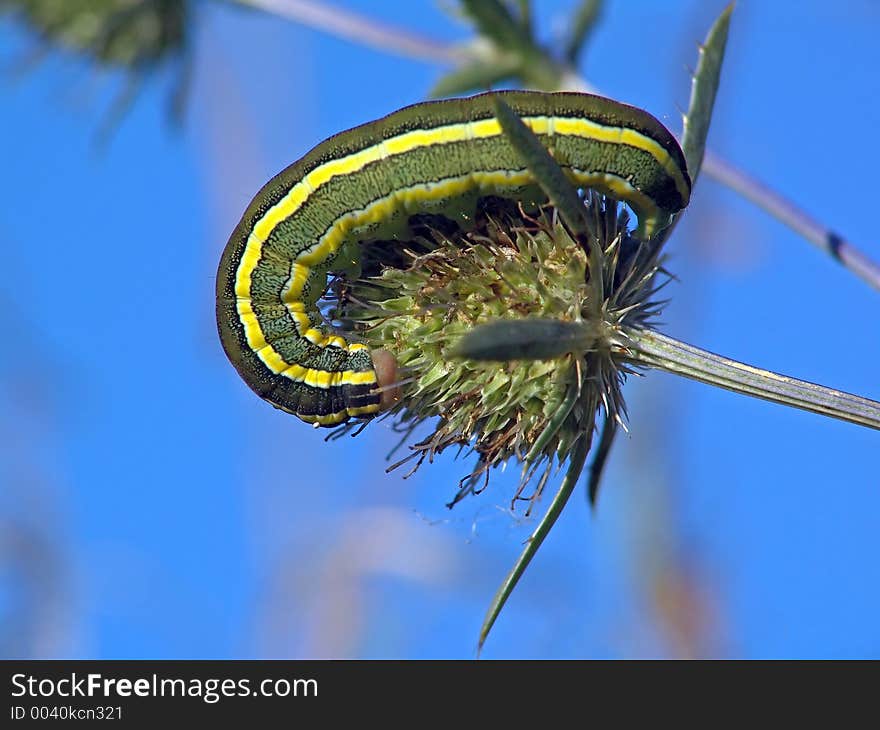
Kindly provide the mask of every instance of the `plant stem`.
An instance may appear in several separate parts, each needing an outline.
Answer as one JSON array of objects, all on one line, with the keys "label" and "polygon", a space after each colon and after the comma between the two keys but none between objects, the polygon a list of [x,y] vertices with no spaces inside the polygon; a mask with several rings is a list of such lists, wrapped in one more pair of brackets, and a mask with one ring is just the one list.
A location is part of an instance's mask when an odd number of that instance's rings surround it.
[{"label": "plant stem", "polygon": [[876,289],[880,290],[880,265],[838,234],[823,225],[803,210],[753,177],[708,151],[704,156],[703,171],[708,175],[752,202],[789,227]]},{"label": "plant stem", "polygon": [[880,402],[854,395],[750,366],[695,347],[650,330],[630,328],[624,333],[629,340],[630,362],[652,367],[740,393],[813,412],[880,430]]},{"label": "plant stem", "polygon": [[552,528],[569,499],[578,481],[590,449],[591,435],[584,434],[580,439],[571,456],[566,474],[546,513],[526,542],[523,550],[513,567],[496,593],[488,610],[480,631],[478,649],[479,653],[500,612],[526,569],[542,543]]}]

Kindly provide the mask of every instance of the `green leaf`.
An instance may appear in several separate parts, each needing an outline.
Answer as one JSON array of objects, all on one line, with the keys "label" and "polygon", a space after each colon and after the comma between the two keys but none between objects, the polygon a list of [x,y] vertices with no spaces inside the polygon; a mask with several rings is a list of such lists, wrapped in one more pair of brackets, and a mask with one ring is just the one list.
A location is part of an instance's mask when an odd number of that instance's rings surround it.
[{"label": "green leaf", "polygon": [[573,15],[571,29],[564,53],[565,59],[572,65],[576,65],[586,41],[598,22],[602,9],[603,4],[602,0],[581,0]]},{"label": "green leaf", "polygon": [[490,61],[482,60],[465,64],[444,75],[430,91],[430,96],[435,98],[451,96],[468,92],[490,88],[518,75],[521,67],[521,58],[514,56],[504,56],[500,55]]},{"label": "green leaf", "polygon": [[526,543],[524,548],[517,561],[493,598],[480,631],[478,646],[478,652],[482,650],[484,644],[503,607],[539,548],[561,513],[577,484],[590,448],[591,434],[584,434],[572,454],[565,477],[548,510]]},{"label": "green leaf", "polygon": [[692,181],[696,181],[701,168],[712,114],[719,83],[722,64],[726,46],[731,15],[734,7],[732,2],[721,14],[708,33],[705,43],[700,47],[698,64],[693,79],[689,108],[684,120],[682,146]]},{"label": "green leaf", "polygon": [[583,203],[576,190],[547,150],[534,134],[499,96],[495,96],[493,101],[496,115],[505,134],[534,176],[539,185],[559,212],[567,226],[575,233],[587,233],[588,224]]},{"label": "green leaf", "polygon": [[525,33],[530,36],[532,35],[532,12],[530,0],[517,0],[517,4],[519,13],[519,23]]},{"label": "green leaf", "polygon": [[600,483],[608,457],[619,427],[618,422],[606,414],[597,450],[589,469],[588,484],[588,496],[591,507],[595,510]]},{"label": "green leaf", "polygon": [[450,354],[454,357],[482,361],[545,360],[554,359],[571,352],[583,353],[591,348],[596,338],[595,327],[586,322],[572,322],[549,318],[530,317],[522,319],[500,319],[475,327],[460,339]]},{"label": "green leaf", "polygon": [[[531,30],[527,3],[519,2],[519,18],[514,15],[506,4],[497,0],[461,0],[465,13],[470,17],[482,37],[492,40],[497,55],[509,56],[516,61],[514,77],[525,87],[549,91],[558,90],[563,81],[566,69],[535,43]],[[502,61],[503,65],[514,62]]]},{"label": "green leaf", "polygon": [[511,13],[507,6],[498,0],[461,0],[465,12],[471,19],[481,34],[489,38],[502,48],[513,49],[532,45],[531,40],[525,29]]},{"label": "green leaf", "polygon": [[566,396],[553,415],[539,436],[532,445],[523,461],[524,474],[534,462],[540,459],[543,452],[557,434],[571,412],[580,396],[578,384],[570,384]]}]

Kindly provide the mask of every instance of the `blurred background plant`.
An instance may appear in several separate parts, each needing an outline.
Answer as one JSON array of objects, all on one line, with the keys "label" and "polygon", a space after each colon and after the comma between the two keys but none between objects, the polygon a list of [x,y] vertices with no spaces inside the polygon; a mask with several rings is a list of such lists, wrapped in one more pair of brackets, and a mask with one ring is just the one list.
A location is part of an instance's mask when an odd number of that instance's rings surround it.
[{"label": "blurred background plant", "polygon": [[117,96],[105,118],[100,135],[105,138],[123,118],[146,79],[170,67],[175,88],[169,95],[168,105],[170,118],[179,122],[185,106],[190,74],[190,60],[187,54],[193,3],[188,0],[0,0],[0,11],[9,14],[32,30],[34,38],[33,45],[19,61],[21,68],[26,69],[54,50],[82,55],[98,67],[124,71],[127,76],[125,87]]},{"label": "blurred background plant", "polygon": [[[504,622],[497,627],[497,655],[715,655],[718,651],[759,655],[773,650],[789,653],[872,653],[879,638],[862,622],[864,643],[847,633],[842,621],[835,619],[877,606],[876,592],[866,592],[873,568],[857,562],[862,567],[850,574],[841,566],[866,548],[867,535],[876,534],[876,513],[870,506],[853,516],[851,503],[830,517],[849,537],[835,539],[830,526],[819,527],[815,514],[804,503],[793,508],[786,502],[795,495],[803,495],[803,477],[795,477],[794,455],[801,455],[811,437],[847,457],[851,500],[876,504],[876,482],[852,454],[867,453],[873,442],[852,427],[847,432],[834,430],[847,427],[819,425],[822,420],[803,415],[773,415],[771,406],[736,406],[749,415],[749,423],[764,423],[781,435],[765,452],[751,439],[748,448],[725,442],[734,454],[749,448],[749,460],[761,474],[760,502],[737,502],[747,512],[736,533],[733,516],[721,506],[737,492],[723,492],[724,484],[730,484],[730,472],[723,477],[726,457],[693,431],[694,423],[682,424],[680,434],[673,428],[683,405],[681,393],[687,393],[687,402],[714,403],[714,408],[731,409],[731,400],[704,396],[661,379],[660,390],[674,395],[657,397],[657,385],[635,384],[636,402],[642,403],[638,427],[625,449],[618,449],[629,466],[625,479],[612,466],[611,479],[617,496],[606,498],[603,496],[603,515],[589,524],[584,513],[569,516],[557,539],[557,548],[549,543],[542,570],[549,570],[551,578],[529,577],[519,602],[514,601]],[[175,639],[175,633],[162,628],[139,638],[113,641],[118,626],[147,626],[145,596],[137,598],[138,608],[126,618],[102,618],[114,596],[113,584],[121,573],[102,573],[102,579],[87,582],[85,590],[100,590],[90,615],[102,640],[83,650],[85,655],[272,655],[281,645],[308,655],[441,655],[448,651],[442,644],[428,642],[423,631],[455,635],[466,646],[474,632],[460,630],[463,621],[472,627],[502,565],[510,558],[513,534],[522,536],[518,523],[490,506],[489,516],[480,507],[472,523],[479,531],[473,545],[438,548],[437,530],[408,515],[395,518],[416,521],[411,535],[400,532],[399,550],[443,549],[460,556],[447,562],[446,573],[430,567],[415,568],[415,574],[390,566],[384,571],[381,559],[354,562],[365,567],[347,581],[342,575],[340,581],[320,580],[320,590],[326,593],[325,605],[356,604],[356,614],[368,617],[359,623],[360,631],[351,632],[351,621],[345,615],[317,612],[325,626],[302,629],[302,596],[314,588],[312,560],[318,560],[318,572],[327,578],[347,561],[341,555],[359,552],[371,542],[369,519],[353,538],[342,507],[353,499],[354,514],[363,509],[359,499],[386,500],[398,506],[412,504],[410,487],[381,474],[383,463],[358,441],[324,445],[271,414],[262,414],[260,403],[251,404],[242,394],[237,418],[230,418],[230,409],[213,401],[226,389],[237,392],[233,381],[227,378],[213,342],[205,294],[209,286],[199,286],[176,305],[203,313],[178,343],[177,352],[192,350],[192,340],[211,355],[195,357],[200,366],[173,382],[163,379],[162,403],[154,412],[148,407],[137,410],[154,429],[166,418],[169,407],[195,413],[190,429],[200,429],[199,435],[187,436],[186,458],[192,465],[204,460],[193,454],[211,454],[216,476],[210,481],[222,489],[212,492],[210,507],[193,505],[177,528],[182,532],[175,549],[188,553],[175,567],[175,580],[186,581],[187,589],[161,607],[183,620],[204,605],[207,595],[229,598],[229,585],[235,585],[232,612],[236,600],[248,605],[264,605],[263,598],[272,597],[271,616],[293,616],[286,628],[301,637],[295,641],[277,641],[268,636],[269,627],[279,625],[260,621],[263,611],[256,611],[260,642],[229,638],[232,634],[224,633],[230,619],[217,615],[208,625],[215,630],[194,643],[192,638]],[[214,258],[235,216],[267,175],[295,158],[312,144],[332,132],[416,100],[422,95],[407,93],[408,88],[417,88],[425,70],[408,69],[390,60],[383,70],[367,71],[360,63],[335,65],[343,51],[338,41],[320,39],[295,30],[292,44],[273,17],[241,12],[230,4],[207,2],[54,3],[65,14],[88,7],[126,18],[138,18],[124,33],[115,29],[127,24],[86,23],[72,34],[66,23],[55,23],[44,15],[53,3],[4,2],[2,7],[15,10],[19,20],[35,24],[41,37],[87,52],[99,65],[124,66],[129,90],[144,84],[144,105],[158,102],[148,88],[152,76],[158,76],[169,62],[173,69],[185,49],[198,48],[203,60],[194,66],[204,79],[200,106],[196,101],[190,113],[195,117],[192,128],[199,131],[195,144],[207,161],[200,179],[214,197],[217,222],[208,233],[204,225],[180,222],[190,215],[191,198],[172,204],[158,192],[168,175],[180,175],[181,162],[172,154],[168,164],[152,173],[139,187],[132,176],[130,163],[120,150],[112,157],[106,181],[92,187],[95,202],[79,202],[77,214],[97,236],[77,234],[75,225],[64,237],[71,250],[68,257],[84,248],[72,243],[90,241],[88,251],[95,254],[102,274],[112,276],[113,245],[130,237],[130,217],[137,209],[112,196],[123,180],[132,200],[149,200],[160,225],[151,241],[136,248],[144,281],[116,290],[111,279],[109,291],[102,290],[91,308],[89,292],[78,302],[86,311],[99,311],[107,296],[115,294],[111,301],[127,301],[129,318],[122,320],[128,330],[155,326],[151,312],[158,289],[150,276],[162,277],[166,289],[181,291],[192,276],[210,278]],[[530,86],[584,86],[579,78],[583,46],[577,43],[579,37],[600,43],[602,31],[615,35],[615,27],[627,27],[627,55],[640,58],[638,53],[630,50],[640,46],[661,52],[679,20],[690,15],[694,22],[684,34],[689,44],[701,36],[718,7],[704,11],[683,7],[676,12],[665,4],[642,3],[624,12],[617,3],[567,3],[551,12],[539,2],[530,13],[530,3],[462,3],[465,15],[481,33],[463,43],[423,42],[367,15],[396,20],[397,12],[392,8],[367,5],[358,15],[318,3],[262,0],[247,3],[387,50],[454,65],[454,70],[437,81],[434,90],[449,93],[480,85],[520,80]],[[131,542],[140,552],[125,563],[146,566],[150,573],[165,574],[174,553],[171,547],[156,545],[156,530],[168,528],[167,504],[176,500],[183,482],[197,489],[196,504],[203,500],[205,480],[187,481],[170,473],[156,476],[149,485],[167,482],[175,489],[163,500],[161,490],[146,505],[133,524],[123,511],[145,505],[146,492],[137,489],[132,502],[108,496],[107,474],[115,474],[123,491],[134,480],[133,472],[144,455],[143,442],[118,441],[108,453],[103,438],[71,438],[67,458],[80,468],[73,471],[79,482],[88,475],[95,481],[93,499],[103,500],[102,514],[114,521],[112,528],[102,528],[97,515],[85,519],[86,527],[75,521],[73,532],[92,535],[92,539]],[[681,319],[716,312],[717,293],[706,282],[705,263],[721,260],[733,262],[728,268],[756,266],[757,246],[766,238],[765,225],[754,222],[736,202],[726,199],[725,209],[734,211],[752,227],[745,231],[720,209],[713,210],[708,195],[692,206],[680,237],[700,242],[690,245],[679,244],[675,271],[689,286],[676,286],[675,297],[684,303],[670,309],[667,316]],[[795,359],[767,361],[767,338],[732,324],[729,318],[710,314],[702,325],[708,333],[730,332],[734,336],[726,348],[717,337],[700,342],[760,364],[870,394],[872,381],[859,382],[863,370],[855,364],[833,378],[814,368],[819,352],[811,351],[811,364],[800,370],[790,363],[805,364],[800,345],[804,340],[797,327],[796,306],[790,315],[780,301],[781,271],[786,293],[781,298],[804,302],[804,291],[820,291],[808,279],[797,279],[792,264],[802,253],[793,247],[783,259],[784,267],[765,262],[755,284],[757,292],[775,287],[774,318],[785,323],[787,357]],[[232,520],[216,500],[225,500],[234,515],[244,499],[249,526],[259,525],[262,537],[233,540],[220,560],[233,572],[233,580],[222,588],[209,571],[192,580],[197,571],[204,571],[207,554],[194,547],[199,538],[214,546],[213,534],[232,526],[240,536],[242,525]],[[796,618],[788,606],[797,603],[798,588],[784,588],[787,568],[789,578],[815,585],[817,573],[840,588],[833,605],[837,610],[826,616],[824,639],[817,639],[810,619]],[[767,549],[759,550],[762,540],[754,541],[755,531],[766,525],[764,548],[776,546],[776,574],[770,572],[777,609],[766,612],[767,604],[758,588],[756,594],[743,594],[729,576],[759,552],[766,558]],[[779,515],[796,523],[800,514],[801,530],[826,545],[829,540],[840,546],[838,554],[811,561],[812,569],[784,564],[789,549],[776,542]],[[871,282],[873,267],[868,256],[850,256],[854,250],[841,236],[827,236],[827,228],[806,217],[793,213],[796,222],[850,271]],[[173,265],[160,254],[156,259],[154,247],[168,240],[166,225],[175,231],[171,248],[179,250],[186,240],[217,240],[203,256],[196,250],[189,253],[188,264],[169,279],[164,272]],[[588,67],[605,86],[622,78],[620,68],[626,64],[619,54],[621,31],[614,41],[605,41]],[[36,321],[26,326],[63,343],[74,334],[79,340],[113,334],[116,329],[103,330],[101,322],[93,322],[89,330],[76,329],[72,323],[66,329],[49,329],[41,313],[30,313]],[[859,285],[822,268],[824,287],[865,303],[848,305],[853,312],[876,306],[875,298],[849,291]],[[103,128],[117,130],[117,146],[140,145],[135,132],[117,124],[133,94],[118,99]],[[99,352],[87,347],[79,356],[91,376],[106,387],[116,376],[104,357],[98,362]],[[131,423],[130,404],[111,405],[97,397],[92,415],[103,423]],[[404,586],[394,583],[407,575],[426,575],[437,607],[427,610],[424,602],[407,595],[419,581]],[[546,15],[556,11],[566,32],[564,40],[545,44],[555,51],[548,55],[535,39],[547,26]],[[436,487],[456,482],[439,471],[429,475],[424,495],[415,500],[430,510],[449,499],[440,499]],[[815,311],[811,331],[823,331],[824,342],[848,342],[843,323],[823,324],[822,316],[830,313]],[[304,514],[323,515],[325,529],[309,540],[297,541],[298,525]],[[384,607],[371,612],[363,592],[353,592],[349,589],[379,572],[376,603]],[[673,95],[679,98],[687,77],[682,64],[692,63],[692,44],[673,65]],[[737,299],[737,308],[727,307],[728,312],[736,311],[736,318],[753,321],[767,310],[758,301]],[[482,9],[500,7],[512,18],[518,18],[520,31],[504,34],[505,24],[480,15]],[[295,135],[304,137],[292,148],[290,119],[295,127],[317,117],[329,131]],[[649,108],[664,107],[651,83],[628,100]],[[103,453],[114,469],[96,473],[79,453]],[[328,104],[302,104],[304,98],[321,97],[323,88],[343,100],[339,112]],[[319,544],[340,545],[338,556],[324,564],[309,547]],[[251,65],[237,66],[241,43],[255,54],[253,37],[263,53]],[[651,402],[668,404],[659,408],[663,425],[653,429],[644,426]],[[300,473],[313,475],[309,479],[290,477],[290,449],[296,444],[297,462],[307,465]],[[210,402],[193,389],[205,367],[213,368],[204,388],[211,392]],[[467,609],[453,608],[455,594],[452,575],[457,572]],[[176,451],[152,432],[146,440],[158,454]],[[769,145],[781,135],[769,122],[760,131],[767,136],[756,146]],[[687,473],[674,468],[678,448],[688,448]],[[857,11],[867,18],[867,27],[877,22],[876,10],[856,2]],[[188,87],[172,74],[171,90],[164,97],[182,99],[179,89]],[[392,88],[381,91],[373,83],[355,89],[362,74]],[[683,481],[703,488],[679,502]],[[728,579],[719,578],[718,551],[726,555]],[[350,455],[353,465],[348,471],[327,461]],[[76,172],[82,165],[72,164],[66,177],[68,185],[80,185]],[[131,120],[131,128],[141,135],[150,116]],[[496,492],[483,497],[490,505],[504,505],[507,500]],[[547,593],[564,596],[567,590],[571,599],[547,606]],[[602,18],[605,24],[594,31],[592,22],[579,23],[571,18]],[[712,525],[728,539],[714,543],[706,525]],[[437,20],[413,19],[412,27],[436,27]],[[4,221],[10,229],[10,240],[22,235],[14,220]],[[696,417],[699,428],[707,428],[711,419],[705,411]],[[355,497],[325,493],[331,487],[334,492],[356,487]],[[274,142],[280,151],[270,153],[271,163],[258,162]],[[68,499],[81,506],[89,497],[75,491]],[[805,196],[817,209],[829,208],[826,200]],[[229,430],[219,433],[205,422],[229,423]],[[790,49],[810,45],[794,35],[789,39]],[[408,605],[410,609],[384,616],[391,605]],[[739,181],[739,190],[755,190],[754,180]],[[854,105],[869,103],[856,92],[847,100]],[[382,556],[396,554],[393,545],[370,554]],[[741,288],[737,274],[721,288]],[[234,461],[216,455],[226,449],[241,459]],[[816,479],[815,497],[823,479],[810,461]],[[639,429],[656,437],[640,444]],[[221,517],[209,528],[202,522],[209,515]],[[743,602],[758,612],[743,618]],[[749,634],[748,627],[766,626],[765,633]],[[45,139],[39,125],[33,130],[33,140]],[[739,597],[739,601],[718,595],[726,589]],[[40,261],[26,252],[22,265]],[[47,249],[59,263],[65,260],[54,248]],[[34,279],[46,275],[39,267],[31,269]],[[81,393],[81,384],[68,382],[67,388]],[[424,485],[424,477],[414,479],[412,490]],[[785,643],[784,636],[798,637],[802,643]],[[142,158],[133,158],[138,166],[150,170]],[[792,208],[774,210],[782,219]],[[784,624],[783,637],[770,629]],[[37,291],[36,282],[17,285]],[[856,230],[864,230],[859,221],[848,221]],[[77,420],[70,427],[76,432],[84,425]],[[732,630],[729,613],[737,615],[733,622],[740,627]],[[793,168],[802,160],[797,155],[788,165]],[[766,494],[766,485],[774,484],[775,494]],[[483,79],[473,77],[480,69],[487,70]],[[95,558],[94,543],[84,553]],[[799,277],[811,266],[798,265]],[[804,254],[819,270],[823,264]],[[576,559],[568,553],[572,545],[578,550]],[[453,535],[463,524],[452,522]],[[664,119],[675,130],[675,118]],[[846,62],[847,73],[858,65]],[[500,525],[501,543],[494,542]],[[78,551],[80,565],[84,562],[82,549]],[[395,82],[386,81],[393,69]],[[650,450],[654,458],[646,459],[645,450]],[[712,484],[707,487],[706,476],[711,474]],[[244,495],[237,485],[248,485]],[[461,557],[461,550],[467,548],[467,559]],[[875,107],[868,107],[868,122]],[[567,628],[559,631],[560,618]],[[840,358],[830,358],[840,368]],[[237,616],[249,611],[239,607]],[[309,45],[322,49],[311,53]],[[24,569],[21,575],[37,575]],[[279,586],[298,586],[282,591]],[[292,73],[277,73],[281,67]]]},{"label": "blurred background plant", "polygon": [[162,62],[179,55],[185,43],[188,1],[181,0],[3,0],[3,9],[16,15],[34,31],[42,45],[50,45],[85,54],[98,64],[122,68],[132,71],[151,70]]}]

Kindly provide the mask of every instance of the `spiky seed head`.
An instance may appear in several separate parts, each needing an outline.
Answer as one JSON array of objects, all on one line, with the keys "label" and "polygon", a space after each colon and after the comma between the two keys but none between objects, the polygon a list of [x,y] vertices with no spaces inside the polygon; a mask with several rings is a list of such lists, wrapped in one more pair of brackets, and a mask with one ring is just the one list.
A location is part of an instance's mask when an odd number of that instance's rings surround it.
[{"label": "spiky seed head", "polygon": [[441,220],[425,221],[412,241],[366,243],[364,276],[356,282],[339,282],[337,312],[346,327],[366,341],[372,349],[391,353],[398,369],[400,398],[389,409],[401,429],[410,432],[427,420],[437,418],[432,434],[409,447],[416,466],[453,445],[477,454],[475,467],[462,481],[454,502],[466,493],[477,490],[491,468],[513,459],[523,464],[522,481],[514,499],[536,499],[555,464],[563,464],[582,439],[591,440],[599,410],[620,421],[625,415],[621,386],[626,373],[624,324],[645,325],[660,309],[654,301],[659,269],[658,246],[632,238],[628,233],[629,216],[614,201],[589,193],[585,200],[592,233],[575,237],[560,221],[550,205],[528,214],[507,200],[483,198],[470,232],[452,229]]}]

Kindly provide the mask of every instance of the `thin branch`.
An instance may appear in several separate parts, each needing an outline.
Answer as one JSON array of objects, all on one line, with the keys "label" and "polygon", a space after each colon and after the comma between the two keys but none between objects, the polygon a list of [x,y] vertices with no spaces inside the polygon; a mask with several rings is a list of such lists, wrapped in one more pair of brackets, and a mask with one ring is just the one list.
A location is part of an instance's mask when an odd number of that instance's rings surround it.
[{"label": "thin branch", "polygon": [[753,177],[713,154],[707,151],[704,159],[703,170],[707,174],[763,209],[783,223],[873,287],[880,290],[880,265],[832,230],[826,227],[803,210]]},{"label": "thin branch", "polygon": [[240,4],[256,8],[325,32],[338,37],[385,52],[425,61],[452,64],[458,63],[470,56],[466,51],[453,45],[440,42],[415,34],[401,28],[383,24],[365,16],[314,0],[234,0]]},{"label": "thin branch", "polygon": [[880,402],[847,393],[757,368],[708,352],[653,331],[642,329],[629,329],[624,333],[631,341],[632,361],[730,390],[739,393],[794,407],[880,430]]}]

